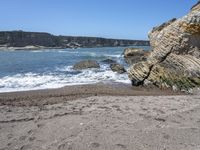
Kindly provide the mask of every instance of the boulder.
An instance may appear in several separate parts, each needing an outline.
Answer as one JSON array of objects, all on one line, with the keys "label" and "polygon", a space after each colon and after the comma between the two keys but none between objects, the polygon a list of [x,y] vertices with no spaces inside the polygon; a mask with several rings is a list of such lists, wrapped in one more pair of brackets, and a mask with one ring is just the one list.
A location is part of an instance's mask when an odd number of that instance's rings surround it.
[{"label": "boulder", "polygon": [[112,64],[111,63],[110,67],[113,72],[118,72],[116,73],[122,74],[126,72],[125,68],[120,64],[116,63]]},{"label": "boulder", "polygon": [[148,56],[149,52],[139,48],[126,48],[123,53],[124,57],[126,63],[130,65],[134,64],[138,62],[146,60],[147,56]]},{"label": "boulder", "polygon": [[74,65],[73,68],[75,70],[81,70],[91,68],[100,68],[100,65],[96,62],[98,61],[90,60],[86,60],[82,61]]},{"label": "boulder", "polygon": [[188,91],[192,88],[200,85],[200,3],[198,2],[191,10],[188,14],[183,17],[179,19],[173,19],[166,23],[165,23],[158,27],[153,28],[153,30],[149,33],[150,43],[153,49],[148,56],[145,61],[142,61],[131,66],[128,71],[129,77],[132,81],[133,85],[149,84],[153,84],[162,88],[168,88],[170,87],[174,89],[184,90]]}]

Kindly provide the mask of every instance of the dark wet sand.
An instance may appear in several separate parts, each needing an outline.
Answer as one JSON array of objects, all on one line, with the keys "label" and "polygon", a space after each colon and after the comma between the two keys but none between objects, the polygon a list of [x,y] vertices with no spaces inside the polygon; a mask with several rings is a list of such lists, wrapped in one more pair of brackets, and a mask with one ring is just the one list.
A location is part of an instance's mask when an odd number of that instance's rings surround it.
[{"label": "dark wet sand", "polygon": [[80,98],[84,98],[92,96],[148,96],[169,95],[183,95],[186,93],[176,92],[175,92],[169,89],[170,90],[161,90],[157,88],[153,87],[146,88],[142,87],[134,87],[130,85],[126,84],[106,84],[101,83],[97,84],[85,85],[67,86],[62,88],[56,89],[40,90],[30,91],[16,92],[4,93],[0,93],[0,105],[4,105],[23,106],[34,106],[41,105],[54,104],[70,100],[72,100]]},{"label": "dark wet sand", "polygon": [[185,95],[182,93],[173,93],[171,90],[165,91],[154,88],[133,87],[125,85],[112,85],[99,84],[95,85],[73,86],[59,89],[31,91],[27,92],[5,93],[0,94],[0,150],[200,150],[200,95]]}]

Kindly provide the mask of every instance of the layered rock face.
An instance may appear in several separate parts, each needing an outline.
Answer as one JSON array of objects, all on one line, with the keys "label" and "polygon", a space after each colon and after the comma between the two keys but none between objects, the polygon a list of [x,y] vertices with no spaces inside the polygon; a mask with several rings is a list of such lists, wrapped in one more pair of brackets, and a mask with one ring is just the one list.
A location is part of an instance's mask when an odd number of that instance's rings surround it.
[{"label": "layered rock face", "polygon": [[130,67],[128,71],[130,79],[132,80],[133,85],[149,84],[153,84],[162,87],[171,87],[182,90],[187,90],[200,84],[200,3],[198,2],[191,10],[187,15],[182,18],[178,19],[173,19],[166,23],[165,23],[158,27],[156,27],[149,33],[150,43],[153,48],[146,60],[135,64]]}]

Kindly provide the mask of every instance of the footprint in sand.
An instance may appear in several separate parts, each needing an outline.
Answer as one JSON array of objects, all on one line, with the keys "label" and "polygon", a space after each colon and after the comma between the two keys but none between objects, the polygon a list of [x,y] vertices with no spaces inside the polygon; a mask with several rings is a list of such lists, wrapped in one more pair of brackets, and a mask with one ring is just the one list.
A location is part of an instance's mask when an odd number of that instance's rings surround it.
[{"label": "footprint in sand", "polygon": [[115,145],[117,148],[118,149],[126,150],[127,148],[127,146],[122,144],[117,144]]},{"label": "footprint in sand", "polygon": [[156,117],[156,118],[153,119],[160,122],[166,122],[166,119],[160,117]]},{"label": "footprint in sand", "polygon": [[8,134],[7,137],[9,139],[13,138],[13,134]]},{"label": "footprint in sand", "polygon": [[19,149],[22,150],[32,150],[31,146],[29,145],[24,145]]},{"label": "footprint in sand", "polygon": [[18,139],[21,141],[23,141],[28,137],[26,136],[22,136]]},{"label": "footprint in sand", "polygon": [[72,148],[73,150],[72,145],[69,144],[71,143],[64,143],[58,146],[58,150],[72,150]]},{"label": "footprint in sand", "polygon": [[92,148],[96,148],[100,147],[100,144],[96,142],[92,143],[91,142],[91,146]]},{"label": "footprint in sand", "polygon": [[41,128],[45,125],[43,124],[37,124],[38,129],[39,128]]},{"label": "footprint in sand", "polygon": [[67,143],[63,143],[65,144],[62,144],[58,146],[58,150],[62,150],[67,149],[65,148],[69,145]]},{"label": "footprint in sand", "polygon": [[183,116],[178,114],[177,117],[183,119],[185,119]]},{"label": "footprint in sand", "polygon": [[7,146],[11,146],[12,144],[13,143],[8,143]]},{"label": "footprint in sand", "polygon": [[29,139],[28,139],[30,142],[35,140],[37,138],[35,137],[29,137]]},{"label": "footprint in sand", "polygon": [[165,135],[164,133],[163,138],[168,140],[169,138],[170,140],[170,135],[166,134]]},{"label": "footprint in sand", "polygon": [[74,149],[74,144],[72,143],[67,142],[62,144],[61,143],[58,147],[58,150],[70,150]]},{"label": "footprint in sand", "polygon": [[28,134],[32,134],[33,132],[32,128],[31,130],[28,131]]}]

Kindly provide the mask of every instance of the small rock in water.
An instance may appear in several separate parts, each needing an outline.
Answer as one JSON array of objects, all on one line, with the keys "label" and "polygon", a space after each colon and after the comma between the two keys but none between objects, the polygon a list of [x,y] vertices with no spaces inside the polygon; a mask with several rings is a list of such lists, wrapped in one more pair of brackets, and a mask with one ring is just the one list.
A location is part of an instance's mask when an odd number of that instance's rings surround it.
[{"label": "small rock in water", "polygon": [[102,61],[104,63],[109,64],[118,63],[114,60],[110,59],[106,59]]},{"label": "small rock in water", "polygon": [[98,61],[92,60],[86,60],[82,61],[74,65],[73,68],[75,70],[81,70],[91,68],[100,68],[100,65],[96,62]]},{"label": "small rock in water", "polygon": [[127,64],[131,65],[139,62],[142,61],[146,60],[149,53],[149,52],[139,48],[126,48],[123,53],[125,61]]},{"label": "small rock in water", "polygon": [[116,72],[120,74],[125,73],[126,72],[125,68],[120,64],[116,63],[115,64],[111,64],[110,67],[113,72]]}]

